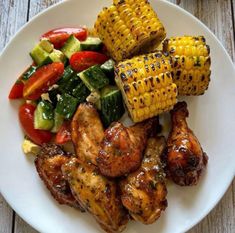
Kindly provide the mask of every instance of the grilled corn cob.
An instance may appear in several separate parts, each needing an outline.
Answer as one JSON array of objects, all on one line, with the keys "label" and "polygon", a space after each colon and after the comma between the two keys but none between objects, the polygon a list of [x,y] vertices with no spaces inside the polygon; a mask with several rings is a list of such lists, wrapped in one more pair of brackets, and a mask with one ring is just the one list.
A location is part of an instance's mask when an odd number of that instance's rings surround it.
[{"label": "grilled corn cob", "polygon": [[136,122],[140,122],[147,119],[155,116],[161,113],[169,110],[173,107],[176,102],[177,92],[177,86],[173,83],[171,73],[171,58],[166,54],[159,52],[149,54],[135,57],[131,59],[118,63],[115,69],[115,80],[118,86],[121,90],[127,107],[133,121]]},{"label": "grilled corn cob", "polygon": [[208,88],[210,80],[210,73],[211,75],[210,67],[211,63],[209,46],[207,45],[204,37],[202,36],[195,37],[189,36],[182,37],[173,37],[164,41],[163,46],[163,50],[170,53],[173,57],[173,70],[172,75],[174,83],[177,85],[178,89],[179,95],[202,95]]},{"label": "grilled corn cob", "polygon": [[165,29],[147,0],[114,0],[112,5],[108,8],[104,8],[100,13],[95,24],[95,28],[100,38],[106,46],[110,54],[115,61],[120,61],[126,58],[129,58],[133,55],[138,53],[141,48],[148,48],[149,44],[160,44],[163,39],[164,39],[166,34]]}]

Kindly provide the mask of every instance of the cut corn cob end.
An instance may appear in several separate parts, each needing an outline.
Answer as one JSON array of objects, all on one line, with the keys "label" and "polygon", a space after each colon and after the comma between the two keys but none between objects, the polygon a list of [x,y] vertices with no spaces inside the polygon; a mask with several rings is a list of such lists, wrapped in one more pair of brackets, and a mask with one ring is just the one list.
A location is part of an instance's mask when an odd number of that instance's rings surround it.
[{"label": "cut corn cob end", "polygon": [[160,44],[166,35],[165,29],[147,0],[114,0],[112,5],[108,8],[104,8],[100,13],[95,24],[95,28],[99,36],[107,48],[110,54],[114,60],[119,61],[129,58],[134,55],[140,52],[141,48],[146,48],[145,52],[148,51],[149,45],[154,44]]},{"label": "cut corn cob end", "polygon": [[157,52],[146,55],[138,56],[123,62],[118,63],[115,69],[115,79],[118,86],[121,90],[126,105],[133,122],[140,122],[158,115],[164,112],[171,110],[177,101],[177,86],[173,82],[171,74],[171,60],[169,56],[164,55],[160,52]]},{"label": "cut corn cob end", "polygon": [[173,59],[173,69],[172,74],[173,80],[176,84],[178,88],[179,95],[203,95],[208,88],[210,81],[211,69],[210,71],[211,62],[210,53],[210,49],[206,42],[205,38],[202,36],[192,37],[194,36],[184,36],[182,37],[171,37],[170,39],[166,39],[163,44],[163,51],[169,52]]}]

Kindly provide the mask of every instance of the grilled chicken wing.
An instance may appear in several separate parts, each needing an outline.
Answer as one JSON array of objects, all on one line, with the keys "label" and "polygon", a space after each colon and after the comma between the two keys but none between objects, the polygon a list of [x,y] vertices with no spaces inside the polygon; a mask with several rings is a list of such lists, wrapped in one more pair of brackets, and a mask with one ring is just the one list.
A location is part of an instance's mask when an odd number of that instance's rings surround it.
[{"label": "grilled chicken wing", "polygon": [[109,177],[116,177],[124,175],[129,173],[137,169],[140,165],[142,158],[142,152],[144,151],[149,133],[151,132],[152,127],[158,120],[154,118],[149,120],[142,123],[135,124],[134,126],[127,128],[121,123],[117,122],[111,125],[105,132],[105,136],[101,144],[101,149],[97,158],[97,164],[102,174]]},{"label": "grilled chicken wing", "polygon": [[62,148],[54,144],[44,144],[41,151],[37,157],[35,161],[36,168],[41,178],[42,179],[54,198],[61,204],[65,204],[77,208],[81,208],[77,201],[75,199],[72,194],[68,183],[65,179],[62,173],[61,166],[70,160],[71,155],[65,153]]},{"label": "grilled chicken wing", "polygon": [[122,194],[121,197],[123,205],[128,209],[130,214],[134,219],[143,223],[144,224],[151,224],[155,221],[160,217],[161,213],[167,206],[167,202],[166,197],[167,193],[165,181],[165,174],[161,162],[160,157],[166,145],[165,137],[153,137],[148,140],[143,159],[141,166],[138,170],[130,174],[120,182],[120,186]]},{"label": "grilled chicken wing", "polygon": [[172,124],[172,129],[169,136],[167,143],[167,152],[165,160],[167,165],[167,170],[172,180],[177,184],[182,186],[195,185],[198,183],[199,177],[207,164],[208,156],[204,153],[198,140],[192,131],[188,126],[186,120],[189,114],[187,108],[187,104],[184,102],[179,102],[174,108],[171,112]]},{"label": "grilled chicken wing", "polygon": [[81,164],[77,158],[73,158],[68,162],[64,165],[62,169],[64,174],[70,185],[72,191],[75,197],[85,210],[87,210],[93,215],[104,230],[108,232],[121,232],[125,227],[128,221],[128,216],[122,205],[118,195],[117,194],[117,186],[115,182],[109,180],[101,175],[100,174],[96,166],[89,164]]},{"label": "grilled chicken wing", "polygon": [[73,118],[71,126],[72,128],[72,140],[75,147],[76,154],[80,161],[96,164],[96,159],[98,152],[100,148],[100,144],[103,139],[104,135],[104,131],[101,120],[100,121],[99,115],[97,111],[93,105],[89,103],[80,104]]}]

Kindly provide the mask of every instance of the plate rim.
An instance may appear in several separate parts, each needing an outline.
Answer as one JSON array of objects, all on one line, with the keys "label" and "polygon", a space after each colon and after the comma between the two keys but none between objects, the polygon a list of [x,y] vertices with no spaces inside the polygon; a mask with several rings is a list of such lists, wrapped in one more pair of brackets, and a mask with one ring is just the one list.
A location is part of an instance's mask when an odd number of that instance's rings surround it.
[{"label": "plate rim", "polygon": [[[202,27],[209,32],[209,33],[217,43],[226,55],[227,56],[230,63],[230,64],[233,68],[234,74],[235,72],[235,66],[230,56],[222,43],[211,30],[205,24],[192,14],[184,9],[180,7],[180,6],[166,0],[152,0],[158,2],[162,2],[167,5],[174,8],[184,14],[191,18],[192,18]],[[18,36],[30,24],[36,20],[41,16],[52,9],[64,4],[67,4],[67,2],[78,1],[76,0],[62,0],[62,1],[54,4],[43,10],[37,14],[32,17],[31,19],[18,29],[16,33],[13,35],[5,46],[0,54],[0,61],[11,45]],[[221,190],[220,195],[218,195],[217,199],[215,199],[207,209],[203,211],[203,214],[199,214],[196,221],[192,221],[191,224],[185,225],[186,227],[184,229],[185,232],[189,230],[195,226],[205,218],[219,203],[229,188],[235,176],[235,165],[234,167],[234,172],[233,176],[230,177],[230,179],[225,179],[227,180],[226,185],[225,185],[223,190],[219,189]],[[4,192],[1,188],[1,183],[0,185],[0,192],[1,194],[5,200],[16,213],[28,224],[34,229],[40,232],[41,229],[40,229],[39,225],[35,226],[34,225],[30,219],[24,216],[23,212],[18,209],[11,200],[8,199]]]}]

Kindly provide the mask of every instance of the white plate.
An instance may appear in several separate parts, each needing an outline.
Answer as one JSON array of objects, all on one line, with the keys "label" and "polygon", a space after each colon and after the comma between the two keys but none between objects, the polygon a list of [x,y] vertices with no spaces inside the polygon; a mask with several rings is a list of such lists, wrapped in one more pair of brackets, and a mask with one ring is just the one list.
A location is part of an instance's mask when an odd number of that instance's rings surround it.
[{"label": "white plate", "polygon": [[[180,8],[166,1],[150,1],[166,27],[168,35],[204,35],[211,48],[212,66],[212,80],[209,89],[204,96],[187,98],[190,112],[189,124],[198,137],[204,149],[209,156],[209,165],[198,186],[183,188],[172,184],[168,187],[169,193],[168,198],[169,206],[158,222],[152,225],[145,226],[139,223],[129,223],[125,233],[140,233],[144,232],[153,233],[171,233],[184,232],[193,226],[209,213],[223,195],[234,177],[235,171],[235,149],[234,145],[235,131],[235,73],[232,61],[221,44],[207,28],[193,16]],[[103,6],[111,4],[106,0],[66,1],[50,8],[33,19],[19,32],[9,44],[0,58],[0,75],[1,79],[0,92],[0,105],[3,111],[0,115],[0,146],[1,150],[0,161],[0,189],[3,195],[15,211],[25,220],[40,232],[71,233],[83,232],[81,233],[102,232],[100,228],[89,214],[82,214],[72,208],[58,205],[51,196],[38,176],[32,161],[25,157],[21,150],[23,135],[18,121],[17,112],[19,102],[8,101],[7,97],[12,84],[19,75],[31,62],[28,53],[36,42],[41,34],[56,27],[83,25],[92,26],[97,14]]]}]

